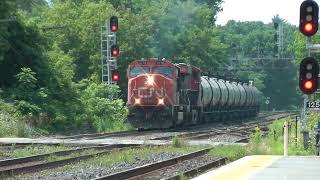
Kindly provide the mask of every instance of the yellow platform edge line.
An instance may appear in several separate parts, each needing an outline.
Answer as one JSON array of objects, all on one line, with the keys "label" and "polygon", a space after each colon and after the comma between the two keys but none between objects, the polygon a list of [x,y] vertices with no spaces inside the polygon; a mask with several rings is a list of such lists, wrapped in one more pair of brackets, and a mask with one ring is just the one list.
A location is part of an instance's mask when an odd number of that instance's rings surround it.
[{"label": "yellow platform edge line", "polygon": [[218,180],[240,180],[249,179],[250,177],[264,169],[283,156],[263,155],[254,155],[250,156],[247,156],[242,158],[227,165],[221,167],[215,170],[210,171],[195,178],[192,180],[213,180],[211,179]]}]

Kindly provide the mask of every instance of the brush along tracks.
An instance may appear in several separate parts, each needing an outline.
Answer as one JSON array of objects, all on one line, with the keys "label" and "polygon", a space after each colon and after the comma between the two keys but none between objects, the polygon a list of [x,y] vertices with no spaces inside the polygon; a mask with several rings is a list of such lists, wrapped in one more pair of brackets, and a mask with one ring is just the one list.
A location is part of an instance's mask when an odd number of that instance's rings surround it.
[{"label": "brush along tracks", "polygon": [[174,179],[182,175],[193,176],[197,174],[205,171],[209,169],[223,165],[226,163],[226,158],[220,158],[208,156],[205,155],[212,149],[208,148],[202,150],[183,155],[173,158],[166,160],[161,161],[134,168],[117,173],[97,178],[98,179],[108,180],[129,179],[161,179],[165,178],[170,179]]},{"label": "brush along tracks", "polygon": [[[147,130],[133,130],[117,132],[100,133],[86,134],[73,135],[69,136],[57,137],[59,139],[101,139],[108,138],[127,137],[134,136],[138,135],[138,136],[151,134],[154,133],[171,132],[175,132],[184,131],[185,129],[185,127],[178,127],[176,128],[172,128],[160,130],[153,130],[155,129]],[[269,113],[264,112],[259,114],[259,118],[263,118],[280,115],[285,113],[281,112]],[[199,125],[195,125],[191,127],[189,127],[187,128],[191,130],[195,129],[195,130],[204,126],[205,125],[201,124]]]},{"label": "brush along tracks", "polygon": [[[224,127],[216,128],[211,128],[203,130],[193,130],[190,132],[186,132],[178,134],[153,138],[150,140],[169,140],[175,137],[184,138],[182,139],[191,140],[195,140],[213,138],[219,136],[231,136],[238,137],[233,140],[232,139],[227,141],[233,143],[243,142],[247,142],[248,139],[251,133],[255,131],[255,128],[260,127],[258,128],[265,131],[268,129],[268,125],[272,124],[274,120],[287,117],[294,116],[294,114],[292,113],[278,113],[280,114],[266,115],[263,117],[259,117],[263,119],[262,120],[258,120],[242,123],[237,124]],[[224,142],[223,138],[216,141],[220,142]]]},{"label": "brush along tracks", "polygon": [[0,161],[0,178],[3,177],[20,174],[21,173],[34,172],[43,170],[51,168],[59,167],[67,164],[77,162],[98,156],[99,155],[107,154],[115,151],[124,150],[130,148],[138,148],[140,145],[130,144],[131,145],[123,144],[119,144],[117,145],[97,146],[77,148],[77,149],[59,151],[31,156],[18,158],[9,159]]}]

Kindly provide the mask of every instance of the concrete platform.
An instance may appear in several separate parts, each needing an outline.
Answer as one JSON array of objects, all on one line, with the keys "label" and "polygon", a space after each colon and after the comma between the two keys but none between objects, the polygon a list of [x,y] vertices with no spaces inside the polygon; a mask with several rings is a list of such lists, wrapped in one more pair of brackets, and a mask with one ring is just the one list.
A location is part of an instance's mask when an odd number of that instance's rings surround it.
[{"label": "concrete platform", "polygon": [[320,180],[320,157],[316,156],[287,156],[257,155],[253,156],[247,156],[242,158],[227,165],[221,167],[215,170],[210,171],[193,179],[196,180],[205,180],[209,179],[220,180],[242,180],[246,179],[253,180]]}]

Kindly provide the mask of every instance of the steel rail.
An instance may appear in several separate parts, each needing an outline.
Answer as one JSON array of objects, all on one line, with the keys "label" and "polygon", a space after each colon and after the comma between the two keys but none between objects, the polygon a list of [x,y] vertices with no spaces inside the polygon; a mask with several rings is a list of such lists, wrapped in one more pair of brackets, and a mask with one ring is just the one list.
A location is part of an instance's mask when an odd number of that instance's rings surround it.
[{"label": "steel rail", "polygon": [[181,175],[189,177],[193,177],[197,175],[205,172],[213,168],[219,167],[226,164],[226,162],[227,158],[223,157],[212,161],[201,166],[199,166],[190,170],[184,172],[180,174],[172,176],[168,178],[163,178],[166,180],[179,180],[181,179]]},{"label": "steel rail", "polygon": [[[187,139],[198,139],[205,138],[217,135],[226,134],[241,136],[247,135],[251,133],[247,132],[248,130],[253,129],[258,125],[256,124],[262,124],[266,123],[267,125],[269,124],[276,119],[285,117],[290,116],[290,113],[281,113],[279,114],[266,115],[265,117],[259,117],[262,118],[266,118],[271,117],[271,119],[263,121],[254,121],[248,122],[241,124],[237,124],[240,126],[238,127],[231,127],[220,129],[210,130],[206,130],[195,132],[187,132],[176,135],[166,136],[162,137],[158,137],[150,139],[151,140],[169,140],[175,137],[175,136]],[[243,135],[238,134],[236,133],[240,133]]]},{"label": "steel rail", "polygon": [[86,134],[72,135],[68,136],[58,137],[58,139],[73,139],[88,138],[92,138],[102,136],[115,136],[120,135],[134,133],[139,131],[135,130],[130,130],[128,131],[112,132],[100,133]]},{"label": "steel rail", "polygon": [[96,146],[86,147],[68,150],[57,151],[53,152],[35,155],[31,156],[15,158],[10,159],[0,160],[0,167],[6,166],[10,166],[18,164],[31,162],[38,161],[42,160],[48,157],[53,155],[58,156],[63,156],[72,154],[77,153],[83,152],[83,151],[92,149],[99,150],[108,150],[117,148],[130,147],[134,146],[138,146],[137,144],[135,145],[120,144],[116,144],[114,145]]},{"label": "steel rail", "polygon": [[182,161],[194,158],[195,157],[201,156],[209,152],[212,148],[207,148],[202,150],[201,150],[184,155],[179,156],[177,157],[146,165],[119,172],[104,176],[96,178],[96,180],[115,180],[132,178],[137,176],[145,174],[168,166],[174,165]]},{"label": "steel rail", "polygon": [[[83,138],[98,139],[108,137],[117,137],[121,136],[126,135],[138,134],[142,132],[150,133],[159,131],[161,130],[148,130],[142,131],[134,130],[130,130],[128,131],[112,132],[102,133],[84,134],[74,135],[59,137],[56,138],[61,139],[78,139]],[[176,128],[171,128],[163,130],[164,131],[168,132],[176,130],[184,130],[184,128],[178,127]],[[189,128],[195,128],[203,126],[204,125],[198,125],[194,126]],[[260,118],[266,116],[270,116],[270,113],[269,115],[265,115],[258,118]],[[281,112],[277,112],[275,113],[279,113]]]},{"label": "steel rail", "polygon": [[[95,147],[98,148],[107,148],[107,150],[103,150],[99,152],[83,155],[78,156],[76,157],[66,158],[61,160],[49,161],[50,162],[45,161],[45,157],[49,157],[51,155],[54,155],[54,153],[61,153],[60,155],[65,153],[69,154],[66,152],[61,151],[52,153],[49,155],[45,154],[40,155],[40,157],[34,156],[29,157],[19,158],[12,160],[2,161],[3,165],[0,168],[0,177],[4,177],[24,173],[34,172],[46,169],[58,167],[64,165],[71,163],[78,162],[82,160],[86,160],[97,156],[100,155],[108,154],[116,150],[118,151],[123,150],[125,150],[129,148],[137,148],[141,146],[137,145],[125,145],[124,147],[118,146],[119,147],[115,146],[111,145],[113,146],[99,147]],[[72,152],[75,154],[76,150]],[[17,162],[22,162],[20,163]],[[4,164],[9,164],[7,165]]]}]

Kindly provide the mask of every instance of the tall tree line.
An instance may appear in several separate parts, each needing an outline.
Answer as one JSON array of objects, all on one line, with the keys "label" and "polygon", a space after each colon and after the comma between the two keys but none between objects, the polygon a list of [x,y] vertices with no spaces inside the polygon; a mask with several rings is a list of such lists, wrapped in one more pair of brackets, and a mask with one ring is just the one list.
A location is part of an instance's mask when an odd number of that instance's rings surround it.
[{"label": "tall tree line", "polygon": [[[20,1],[2,0],[0,6],[0,19],[7,19],[16,16],[16,21],[0,22],[0,78],[1,98],[7,103],[14,104],[18,112],[25,116],[31,116],[29,121],[36,126],[53,131],[61,131],[66,129],[87,128],[102,131],[125,127],[121,126],[125,121],[126,109],[123,101],[116,98],[126,96],[126,69],[128,64],[136,59],[152,57],[164,57],[170,59],[174,62],[184,62],[198,66],[204,71],[216,71],[224,68],[231,64],[230,58],[237,52],[241,52],[239,57],[242,61],[246,57],[255,57],[259,47],[260,54],[267,57],[272,56],[273,38],[272,24],[264,24],[260,22],[239,22],[231,21],[225,26],[217,26],[215,23],[217,15],[222,9],[222,0],[94,0],[40,0]],[[121,76],[120,88],[116,86],[109,87],[101,85],[100,40],[100,26],[112,15],[119,16],[119,30],[116,36],[120,46],[121,54],[118,59]],[[286,94],[285,87],[293,85],[291,79],[295,77],[293,69],[278,74],[271,69],[266,68],[262,70],[253,70],[245,72],[236,72],[234,76],[255,79],[258,86],[265,94],[280,100],[274,102],[277,108],[285,108],[289,105],[294,105],[294,101],[288,100],[286,104],[281,104],[281,97],[288,98],[297,94]],[[293,41],[293,31],[291,25],[285,24],[290,29],[288,41]],[[287,43],[291,47],[290,53],[295,51],[294,44]],[[277,96],[276,88],[281,89]],[[285,77],[290,76],[289,81]]]}]

